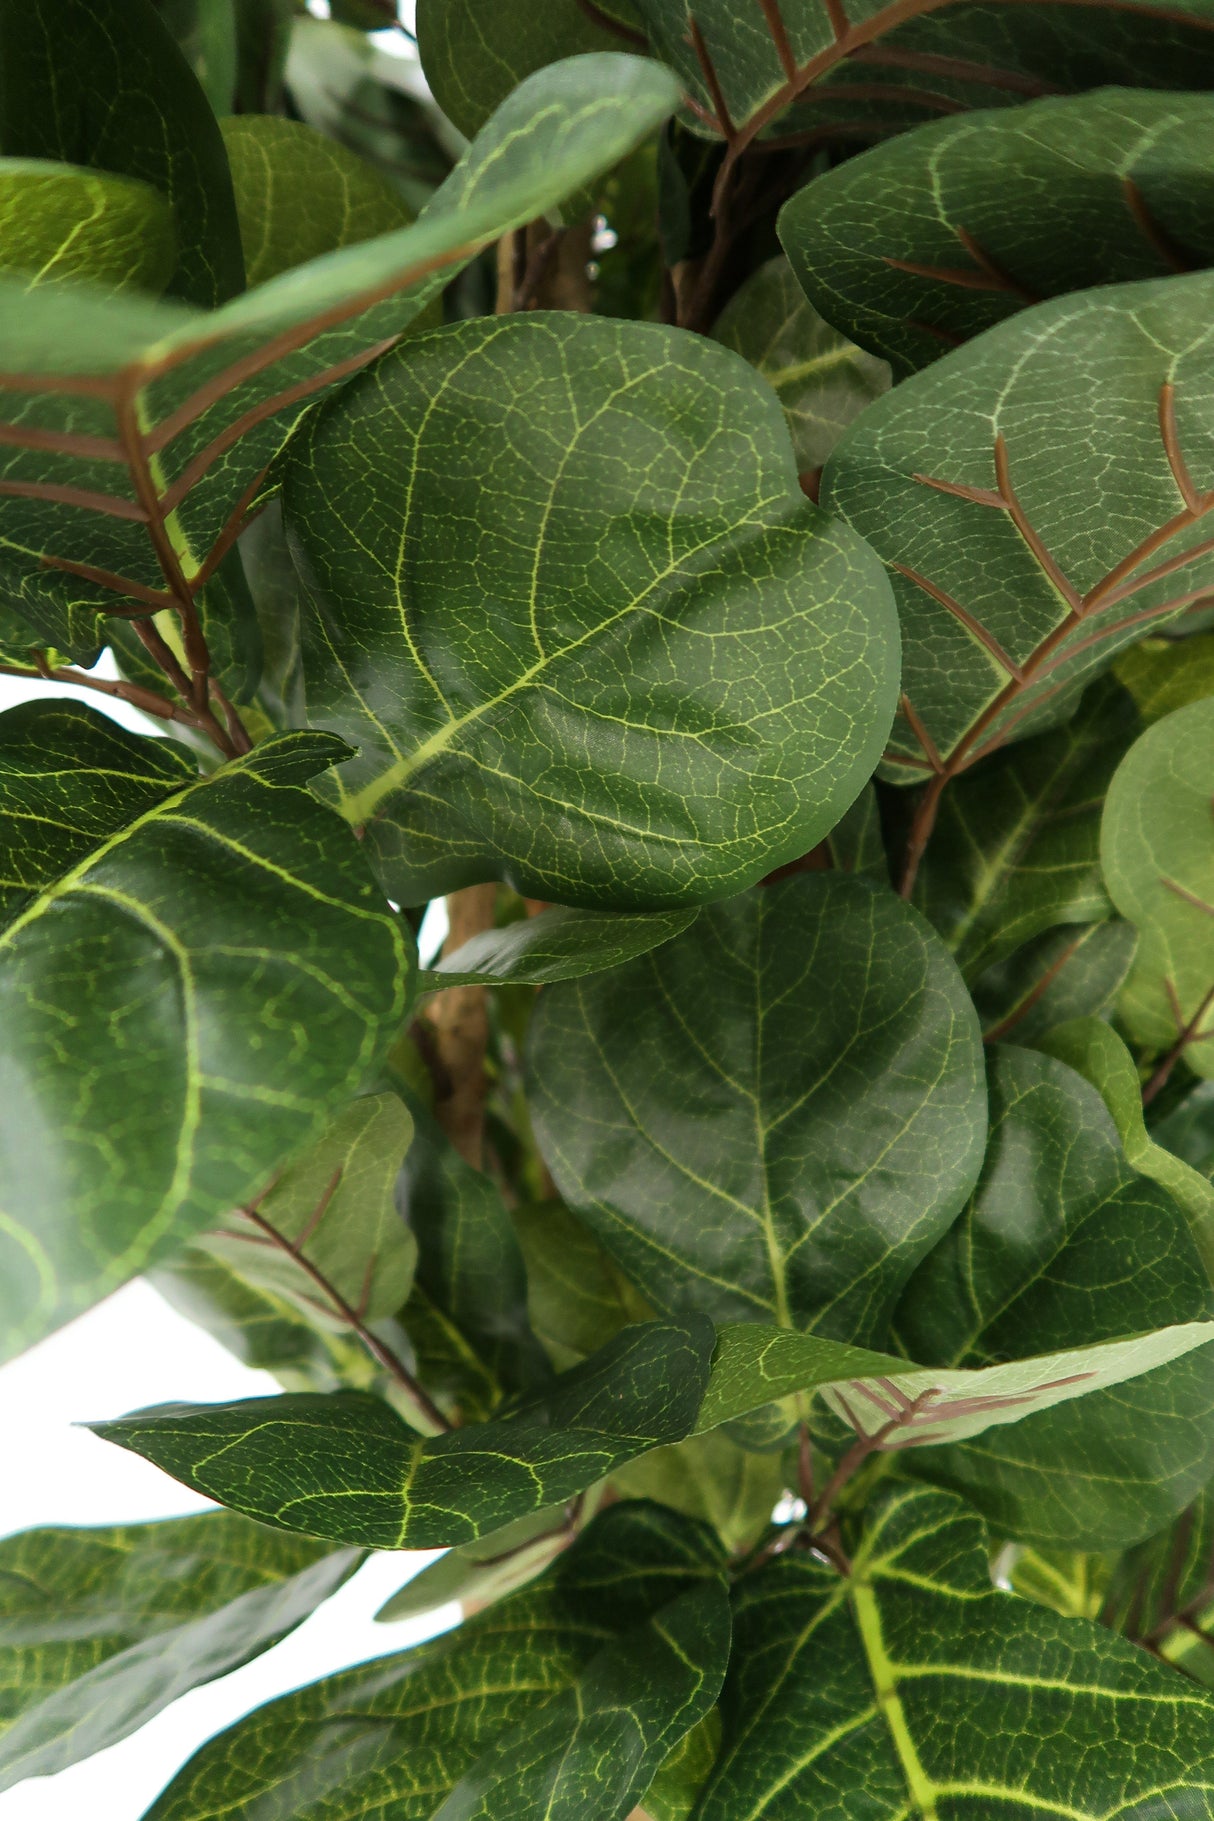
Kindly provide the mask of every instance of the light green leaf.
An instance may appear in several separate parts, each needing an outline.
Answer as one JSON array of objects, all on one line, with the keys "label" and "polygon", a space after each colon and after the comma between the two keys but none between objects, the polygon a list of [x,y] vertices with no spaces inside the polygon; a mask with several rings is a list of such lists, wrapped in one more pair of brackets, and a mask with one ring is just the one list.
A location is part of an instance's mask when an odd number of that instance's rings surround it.
[{"label": "light green leaf", "polygon": [[696,1821],[803,1821],[807,1816],[864,1814],[865,1821],[954,1816],[1013,1821],[1105,1821],[1112,1816],[1208,1816],[1214,1760],[1210,1742],[1214,1703],[1133,1647],[1084,1619],[1066,1618],[992,1587],[982,1525],[956,1498],[901,1488],[870,1509],[861,1548],[846,1579],[807,1554],[786,1554],[740,1584],[734,1602],[734,1649],[722,1702],[723,1752]]},{"label": "light green leaf", "polygon": [[233,1210],[219,1227],[203,1234],[193,1243],[223,1263],[254,1288],[264,1290],[303,1310],[310,1323],[346,1331],[349,1323],[332,1291],[364,1321],[395,1315],[404,1305],[412,1282],[417,1243],[395,1205],[396,1182],[413,1130],[410,1114],[393,1092],[352,1099],[336,1116],[317,1143],[274,1181],[269,1190],[245,1209]]},{"label": "light green leaf", "polygon": [[785,1488],[785,1460],[779,1451],[755,1452],[742,1447],[718,1430],[652,1451],[625,1466],[612,1477],[610,1488],[625,1498],[649,1498],[708,1524],[732,1555],[752,1547],[771,1521],[773,1511]]},{"label": "light green leaf", "polygon": [[547,1821],[626,1821],[637,1798],[643,1795],[672,1749],[713,1710],[729,1658],[730,1608],[724,1580],[711,1580],[685,1593],[593,1658],[575,1684],[556,1693],[540,1712],[498,1736],[434,1811],[434,1821],[530,1821],[541,1812]]},{"label": "light green leaf", "polygon": [[1154,1139],[1208,1178],[1214,1178],[1214,1081],[1207,1079],[1190,1087],[1167,1113],[1153,1122],[1151,1132]]},{"label": "light green leaf", "polygon": [[972,991],[987,1042],[1008,1039],[1031,1048],[1058,1025],[1074,1019],[1100,1016],[1109,1008],[1123,984],[1136,952],[1137,936],[1131,924],[1114,917],[1106,921],[1081,926],[1063,925],[1035,938],[1006,961],[986,970],[974,983]]},{"label": "light green leaf", "polygon": [[764,1320],[859,1342],[879,1340],[901,1285],[962,1208],[980,1166],[986,1122],[980,1038],[971,1002],[938,937],[891,893],[840,873],[802,874],[707,909],[684,935],[612,974],[544,989],[531,1026],[531,1110],[539,1143],[565,1200],[658,1309],[707,1312],[715,1321]]},{"label": "light green leaf", "polygon": [[1214,695],[1214,634],[1205,633],[1182,639],[1150,639],[1130,649],[1116,662],[1114,673],[1135,698],[1144,726],[1150,725],[1176,709]]},{"label": "light green leaf", "polygon": [[0,1790],[26,1777],[50,1775],[128,1735],[189,1689],[238,1668],[278,1641],[342,1584],[358,1564],[359,1554],[268,1531],[233,1514],[221,1512],[162,1523],[81,1530],[55,1527],[25,1531],[0,1542]]},{"label": "light green leaf", "polygon": [[315,398],[402,335],[452,274],[501,233],[544,212],[643,138],[673,106],[674,84],[667,72],[633,57],[580,58],[541,72],[512,95],[414,225],[295,268],[213,313],[131,298],[116,302],[82,286],[55,285],[31,299],[17,279],[0,281],[0,391],[7,391],[0,484],[0,555],[12,571],[7,594],[24,619],[60,651],[92,650],[96,614],[133,603],[182,610],[238,530],[263,485],[266,470]]},{"label": "light green leaf", "polygon": [[362,1818],[387,1807],[393,1821],[431,1821],[442,1798],[507,1731],[525,1722],[540,1722],[547,1702],[578,1682],[599,1653],[694,1588],[715,1579],[724,1564],[719,1547],[702,1528],[650,1505],[628,1502],[606,1510],[542,1580],[456,1630],[416,1649],[373,1660],[282,1697],[248,1716],[203,1747],[151,1809],[146,1821],[195,1821],[231,1808],[236,1774],[239,1802],[251,1812],[303,1821],[324,1815]]},{"label": "light green leaf", "polygon": [[420,1440],[378,1399],[358,1394],[288,1396],[209,1406],[171,1405],[92,1426],[95,1433],[146,1458],[208,1497],[282,1528],[378,1548],[434,1548],[461,1543],[575,1495],[639,1453],[687,1435],[703,1397],[713,1341],[711,1323],[693,1316],[685,1326],[655,1322],[623,1330],[595,1356],[495,1420]]},{"label": "light green leaf", "polygon": [[[0,933],[0,1194],[0,1323],[4,1356],[19,1351],[255,1193],[360,1086],[389,1043],[405,1007],[409,962],[399,924],[379,898],[347,830],[309,793],[307,782],[345,749],[329,735],[284,734],[207,779],[181,780],[180,762],[107,724],[103,734],[89,730],[76,810],[61,745],[44,753],[42,782],[29,755],[18,761],[18,787],[27,804],[36,797],[70,832],[59,854],[46,847],[43,878],[16,875],[21,888],[41,887]],[[39,704],[19,711],[18,744],[34,745],[44,716],[53,742],[62,740],[67,721],[94,722],[91,710]],[[121,756],[119,766],[98,786],[101,746]],[[180,775],[152,802],[157,771],[172,765]],[[102,791],[128,806],[125,827]]]},{"label": "light green leaf", "polygon": [[378,1622],[392,1623],[429,1615],[449,1603],[458,1603],[464,1620],[532,1582],[571,1544],[576,1533],[569,1519],[569,1506],[561,1504],[513,1522],[472,1541],[446,1550],[386,1601],[375,1616]]},{"label": "light green leaf", "polygon": [[643,915],[585,910],[554,906],[536,916],[479,934],[421,974],[419,985],[422,991],[464,984],[537,985],[605,971],[663,944],[690,926],[697,913],[695,908]]},{"label": "light green leaf", "polygon": [[1214,1282],[1214,1183],[1152,1138],[1145,1125],[1139,1074],[1124,1043],[1108,1024],[1094,1018],[1082,1018],[1056,1028],[1037,1041],[1037,1047],[1069,1064],[1096,1088],[1111,1115],[1131,1167],[1164,1187],[1188,1216],[1194,1244]]},{"label": "light green leaf", "polygon": [[175,254],[173,219],[167,200],[148,184],[83,168],[30,159],[0,158],[0,268],[24,275],[28,286],[84,277],[100,287],[117,291],[132,286],[151,291],[163,290],[172,270]]},{"label": "light green leaf", "polygon": [[896,696],[896,629],[884,579],[866,547],[804,500],[777,401],[734,355],[677,329],[557,312],[461,323],[412,341],[344,390],[297,444],[285,476],[285,514],[313,601],[304,636],[309,716],[358,742],[361,756],[339,774],[343,814],[361,827],[391,897],[408,904],[477,880],[503,876],[524,894],[588,906],[653,909],[722,896],[809,850],[855,798],[877,760]]},{"label": "light green leaf", "polygon": [[[909,1281],[894,1323],[904,1352],[927,1367],[1002,1367],[1005,1362],[1147,1333],[1165,1310],[1171,1324],[1204,1323],[1214,1312],[1214,1296],[1180,1208],[1160,1187],[1131,1171],[1099,1094],[1066,1065],[1036,1052],[1005,1047],[990,1051],[991,1137],[982,1175],[965,1214]],[[964,1493],[1004,1536],[1053,1548],[1099,1550],[1133,1542],[1169,1521],[1214,1470],[1214,1442],[1208,1419],[1214,1383],[1214,1351],[1203,1348],[1113,1390],[1101,1390],[954,1446],[917,1448],[905,1458],[909,1469]]]},{"label": "light green leaf", "polygon": [[937,120],[864,151],[803,188],[782,211],[778,231],[811,304],[839,331],[894,363],[899,374],[919,368],[1032,302],[1102,283],[1160,277],[1214,263],[1214,238],[1207,201],[1208,168],[1214,155],[1214,126],[1205,95],[1168,95],[1125,87]]},{"label": "light green leaf", "polygon": [[690,1731],[660,1769],[634,1816],[633,1821],[688,1821],[716,1760],[720,1748],[721,1728],[719,1709],[715,1708],[699,1724]]},{"label": "light green leaf", "polygon": [[1099,1618],[1108,1596],[1114,1556],[1035,1550],[1019,1545],[1010,1545],[996,1555],[992,1567],[992,1576],[997,1584],[1066,1616],[1095,1620]]},{"label": "light green leaf", "polygon": [[233,178],[248,283],[258,285],[312,259],[408,226],[414,218],[392,183],[360,156],[301,122],[265,115],[238,115],[220,123]]},{"label": "light green leaf", "polygon": [[844,428],[875,398],[889,388],[889,371],[886,363],[862,351],[833,328],[809,305],[786,259],[779,256],[757,269],[732,297],[712,329],[713,336],[753,365],[777,394],[784,412],[799,468],[804,474],[822,467]]},{"label": "light green leaf", "polygon": [[929,778],[934,800],[945,780],[1004,743],[1069,720],[1080,689],[1127,645],[1214,590],[1214,559],[1205,521],[1214,469],[1205,424],[1214,378],[1214,338],[1207,331],[1214,300],[1214,276],[1202,274],[1059,297],[996,327],[876,401],[843,438],[827,465],[820,498],[868,538],[889,567],[903,627],[903,710],[887,755],[890,777],[903,783]]},{"label": "light green leaf", "polygon": [[1214,1077],[1214,760],[1214,697],[1179,708],[1151,726],[1121,763],[1110,787],[1101,833],[1101,858],[1108,889],[1117,909],[1139,929],[1139,952],[1118,1008],[1133,1037],[1158,1051],[1177,1049],[1196,1075]]},{"label": "light green leaf", "polygon": [[[220,304],[242,290],[244,277],[229,171],[218,126],[200,86],[150,0],[4,0],[0,8],[0,154],[85,165],[151,185],[171,206],[177,258],[167,286],[171,294],[205,308]],[[71,336],[63,350],[70,370]]]}]

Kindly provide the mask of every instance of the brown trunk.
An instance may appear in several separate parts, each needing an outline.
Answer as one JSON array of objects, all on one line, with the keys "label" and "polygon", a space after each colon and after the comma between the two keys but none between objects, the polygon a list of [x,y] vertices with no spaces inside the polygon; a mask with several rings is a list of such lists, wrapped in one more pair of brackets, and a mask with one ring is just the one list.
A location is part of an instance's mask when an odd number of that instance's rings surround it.
[{"label": "brown trunk", "polygon": [[[441,1086],[434,1113],[456,1149],[478,1170],[484,1167],[484,1109],[487,1087],[485,1056],[488,1038],[488,1012],[485,988],[467,985],[450,988],[435,996],[426,1012],[434,1030]],[[442,951],[449,956],[473,936],[493,927],[497,888],[495,884],[470,886],[448,896],[446,901],[450,928]]]}]

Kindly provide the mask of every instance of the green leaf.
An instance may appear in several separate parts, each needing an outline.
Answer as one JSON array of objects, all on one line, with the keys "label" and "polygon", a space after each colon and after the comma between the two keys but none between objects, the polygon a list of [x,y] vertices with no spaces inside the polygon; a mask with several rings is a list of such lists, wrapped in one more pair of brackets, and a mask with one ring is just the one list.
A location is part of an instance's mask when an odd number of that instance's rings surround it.
[{"label": "green leaf", "polygon": [[190,600],[235,536],[263,486],[266,470],[316,396],[401,336],[452,274],[500,234],[550,209],[568,190],[612,163],[652,130],[674,102],[670,75],[633,57],[580,58],[539,73],[509,99],[414,225],[297,267],[212,313],[131,298],[116,302],[82,286],[49,287],[32,300],[17,280],[0,281],[0,390],[10,394],[0,470],[0,555],[13,573],[6,590],[23,617],[60,651],[93,650],[96,614],[139,604],[188,613]]},{"label": "green leaf", "polygon": [[1067,1063],[1095,1087],[1112,1117],[1130,1166],[1165,1188],[1188,1217],[1194,1245],[1214,1282],[1214,1183],[1152,1138],[1145,1124],[1138,1071],[1124,1043],[1108,1024],[1094,1018],[1083,1018],[1060,1026],[1038,1041],[1037,1047]]},{"label": "green leaf", "polygon": [[[1072,1070],[1051,1057],[1008,1047],[990,1052],[991,1136],[982,1176],[964,1216],[914,1275],[900,1303],[895,1325],[903,1350],[926,1366],[977,1367],[1144,1333],[1166,1316],[1173,1325],[1204,1321],[1214,1310],[1214,1297],[1180,1207],[1161,1188],[1130,1170],[1101,1097]],[[1168,1521],[1214,1471],[1214,1443],[1208,1419],[1214,1380],[1214,1354],[1204,1348],[1133,1381],[991,1431],[980,1441],[940,1448],[924,1447],[905,1457],[911,1470],[964,1493],[1004,1536],[1056,1548],[1096,1550],[1133,1543]]]},{"label": "green leaf", "polygon": [[1192,1086],[1166,1115],[1153,1123],[1151,1130],[1154,1139],[1208,1178],[1214,1178],[1214,1083],[1207,1079]]},{"label": "green leaf", "polygon": [[[384,1051],[403,1013],[410,964],[398,923],[379,899],[347,830],[309,793],[307,782],[345,749],[329,735],[283,734],[205,780],[180,778],[181,761],[106,724],[103,733],[90,730],[78,791],[60,747],[47,750],[41,782],[29,757],[18,760],[18,790],[68,826],[60,855],[48,844],[43,878],[17,873],[20,888],[41,887],[0,933],[0,1181],[3,1185],[0,1308],[4,1356],[27,1346],[188,1238],[229,1207],[246,1203],[358,1088]],[[68,716],[90,724],[91,711],[39,704],[18,711],[17,745],[33,745],[44,717],[52,740],[62,740]],[[123,765],[100,784],[126,807],[123,827],[98,785],[99,749],[108,746]],[[179,775],[153,802],[155,771],[171,764]],[[133,767],[138,775],[128,797],[122,780]]]},{"label": "green leaf", "polygon": [[996,747],[1068,720],[1081,687],[1125,647],[1214,588],[1214,560],[1203,532],[1211,473],[1203,426],[1214,355],[1202,332],[1214,298],[1214,277],[1198,275],[1059,297],[994,328],[876,401],[838,444],[824,475],[821,500],[867,537],[890,568],[903,631],[903,711],[887,755],[891,779],[932,778],[933,801],[943,782]]},{"label": "green leaf", "polygon": [[232,1211],[218,1228],[202,1234],[194,1244],[225,1264],[246,1282],[302,1309],[310,1322],[345,1332],[349,1323],[333,1293],[367,1322],[396,1314],[406,1301],[413,1278],[417,1244],[396,1207],[396,1181],[413,1131],[411,1116],[394,1093],[355,1098],[342,1108],[316,1144],[274,1181],[269,1190],[246,1208]]},{"label": "green leaf", "polygon": [[223,138],[232,172],[248,283],[258,285],[314,258],[407,226],[415,219],[392,183],[363,158],[301,122],[263,115],[238,115],[222,122]]},{"label": "green leaf", "polygon": [[[547,1361],[528,1321],[526,1268],[511,1218],[496,1183],[466,1162],[448,1140],[431,1113],[414,1098],[409,1103],[415,1130],[399,1176],[398,1205],[417,1243],[417,1284],[435,1311],[452,1325],[459,1353],[471,1354],[471,1371],[459,1374],[450,1389],[461,1403],[464,1415],[481,1415],[507,1391],[519,1391],[544,1382],[550,1376]],[[422,1334],[414,1333],[427,1383],[433,1380]],[[405,1318],[412,1334],[416,1310],[412,1304]]]},{"label": "green leaf", "polygon": [[635,1814],[635,1821],[688,1821],[716,1760],[720,1746],[721,1728],[719,1709],[715,1707],[683,1740],[662,1766]]},{"label": "green leaf", "polygon": [[162,291],[171,273],[175,254],[172,214],[165,198],[149,185],[82,168],[30,159],[0,158],[0,269],[23,274],[29,287],[81,277],[107,289],[120,290],[132,286],[152,291]]},{"label": "green leaf", "polygon": [[1102,1015],[1109,1008],[1126,979],[1136,951],[1137,937],[1132,925],[1115,918],[1083,926],[1062,925],[1032,940],[1004,962],[986,970],[973,984],[973,995],[987,1042],[1006,1039],[1035,1048],[1043,1036],[1065,1021]]},{"label": "green leaf", "polygon": [[891,361],[900,374],[924,367],[957,345],[1035,301],[1104,283],[1161,277],[1214,262],[1214,242],[1206,202],[1207,171],[1214,152],[1214,130],[1205,96],[1159,94],[1124,88],[937,120],[861,153],[801,190],[780,214],[780,236],[810,302],[842,333]]},{"label": "green leaf", "polygon": [[1034,6],[1031,11],[943,0],[851,0],[842,8],[828,0],[785,0],[757,9],[741,0],[697,0],[694,35],[689,29],[685,0],[635,0],[656,52],[677,71],[689,95],[682,116],[698,133],[726,138],[731,159],[795,108],[785,127],[803,131],[810,145],[843,135],[869,137],[917,123],[927,113],[1013,104],[1030,95],[1116,83],[1159,88],[1205,88],[1214,62],[1210,0],[1096,0],[1081,11],[1064,4]]},{"label": "green leaf", "polygon": [[1210,1740],[1214,1702],[1183,1685],[1145,1654],[1083,1619],[1066,1618],[992,1587],[982,1525],[956,1498],[902,1488],[873,1507],[849,1578],[809,1556],[787,1554],[741,1583],[734,1602],[734,1648],[722,1702],[724,1733],[721,1759],[696,1816],[702,1821],[802,1821],[802,1817],[863,1814],[866,1821],[902,1821],[911,1815],[1100,1821],[1112,1815],[1202,1815],[1214,1769]]},{"label": "green leaf", "polygon": [[1152,639],[1130,649],[1117,662],[1114,673],[1134,697],[1144,725],[1150,725],[1176,709],[1214,695],[1214,634],[1202,634],[1179,640]]},{"label": "green leaf", "polygon": [[149,0],[4,0],[0,8],[0,150],[5,156],[61,161],[140,180],[164,195],[172,208],[177,260],[167,288],[173,295],[206,308],[221,303],[242,291],[244,278],[230,176],[219,128],[196,78]]},{"label": "green leaf", "polygon": [[893,1302],[914,1266],[947,1230],[977,1177],[987,1125],[980,1038],[971,1002],[937,935],[889,892],[846,875],[815,872],[707,908],[684,935],[611,974],[543,990],[531,1030],[531,1111],[539,1143],[564,1198],[656,1307],[668,1312],[697,1309],[719,1322],[762,1319],[860,1343],[880,1339]]},{"label": "green leaf", "polygon": [[697,914],[695,908],[642,915],[584,910],[555,906],[537,915],[476,936],[420,976],[421,991],[466,984],[507,985],[537,985],[609,970],[672,939],[690,926]]},{"label": "green leaf", "polygon": [[854,799],[878,758],[896,694],[896,631],[884,580],[866,548],[804,500],[778,405],[760,379],[718,346],[675,329],[559,312],[466,322],[411,341],[343,391],[297,444],[284,481],[287,522],[313,599],[304,637],[309,716],[358,742],[361,756],[339,775],[343,813],[361,827],[392,898],[408,904],[477,880],[503,876],[525,895],[589,906],[654,909],[725,895],[813,847]]},{"label": "green leaf", "polygon": [[[236,102],[238,46],[237,0],[154,0],[157,9],[198,79],[214,114],[219,118],[231,114]],[[257,0],[241,0],[241,12],[257,11]]]},{"label": "green leaf", "polygon": [[358,1564],[360,1556],[264,1529],[228,1512],[161,1523],[82,1530],[52,1527],[18,1533],[0,1544],[0,1790],[30,1776],[51,1775],[128,1735],[189,1689],[240,1667],[281,1639],[342,1584]]},{"label": "green leaf", "polygon": [[913,901],[940,931],[968,983],[1049,927],[1097,922],[1111,914],[1100,866],[1100,825],[1106,792],[1119,760],[1141,728],[1130,694],[1113,681],[1103,678],[1088,691],[1073,718],[1064,727],[1016,745],[960,778],[944,793],[934,832],[918,872]]},{"label": "green leaf", "polygon": [[1214,701],[1213,697],[1176,710],[1150,727],[1123,760],[1110,786],[1101,835],[1101,857],[1109,893],[1117,907],[1140,931],[1137,958],[1118,1008],[1133,1037],[1156,1050],[1175,1049],[1198,1076],[1214,1077],[1214,819]]},{"label": "green leaf", "polygon": [[769,1524],[785,1485],[784,1457],[778,1451],[756,1452],[744,1448],[719,1431],[655,1450],[626,1465],[611,1478],[611,1489],[625,1498],[649,1498],[708,1524],[732,1555],[752,1547]]},{"label": "green leaf", "polygon": [[547,1821],[582,1821],[591,1813],[600,1821],[625,1821],[670,1752],[691,1729],[705,1719],[719,1696],[729,1654],[730,1606],[723,1580],[712,1580],[684,1594],[593,1658],[575,1684],[556,1693],[540,1712],[499,1736],[434,1811],[434,1821],[530,1821],[541,1812]]},{"label": "green leaf", "polygon": [[623,1325],[652,1317],[653,1311],[587,1229],[558,1200],[539,1204],[525,1203],[510,1211],[526,1266],[528,1312],[531,1325],[557,1369],[564,1369],[608,1341]]},{"label": "green leaf", "polygon": [[518,1520],[472,1541],[446,1550],[389,1599],[375,1615],[377,1622],[392,1623],[429,1615],[446,1604],[459,1603],[462,1621],[529,1584],[571,1544],[575,1533],[568,1519],[568,1506],[560,1505]]},{"label": "green leaf", "polygon": [[629,1502],[606,1510],[542,1580],[434,1642],[361,1665],[287,1695],[248,1716],[202,1748],[153,1807],[146,1821],[194,1821],[236,1807],[304,1821],[326,1815],[358,1818],[386,1808],[394,1821],[430,1821],[444,1796],[508,1730],[528,1721],[541,1724],[546,1704],[580,1679],[601,1652],[696,1587],[714,1581],[724,1563],[719,1547],[702,1528],[651,1505]]},{"label": "green leaf", "polygon": [[525,0],[419,0],[416,12],[417,43],[427,84],[448,119],[467,137],[473,137],[518,84],[529,75],[556,60],[580,54],[621,48],[622,41],[644,50],[644,38],[633,25],[615,33],[609,28],[612,14],[635,18],[631,8],[615,0],[596,15],[573,0],[548,0],[539,8]]},{"label": "green leaf", "polygon": [[777,256],[756,270],[729,301],[713,328],[712,335],[752,364],[777,394],[783,408],[799,469],[804,473],[822,467],[843,429],[889,386],[889,367],[846,340],[809,305],[786,259]]},{"label": "green leaf", "polygon": [[1214,1621],[1214,1600],[1211,1596],[1211,1574],[1214,1569],[1214,1495],[1208,1486],[1185,1512],[1164,1531],[1127,1552],[1116,1565],[1105,1600],[1106,1621],[1147,1646],[1164,1661],[1209,1687],[1214,1687],[1214,1645],[1209,1628]]},{"label": "green leaf", "polygon": [[364,1395],[290,1396],[211,1406],[168,1406],[93,1426],[95,1433],[152,1461],[206,1496],[282,1528],[378,1548],[432,1548],[458,1544],[575,1495],[635,1455],[688,1434],[703,1397],[713,1341],[711,1323],[693,1316],[685,1326],[655,1322],[624,1330],[595,1356],[496,1420],[419,1441],[380,1400]]}]

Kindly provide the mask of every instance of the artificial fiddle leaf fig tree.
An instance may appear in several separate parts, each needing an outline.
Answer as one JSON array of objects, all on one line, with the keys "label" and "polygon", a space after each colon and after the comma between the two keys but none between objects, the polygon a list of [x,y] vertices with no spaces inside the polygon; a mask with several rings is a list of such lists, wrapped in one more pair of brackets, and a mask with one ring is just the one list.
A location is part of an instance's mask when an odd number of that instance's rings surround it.
[{"label": "artificial fiddle leaf fig tree", "polygon": [[284,1637],[376,1550],[448,1551],[383,1606],[385,1625],[459,1602],[461,1624],[253,1711],[181,1768],[148,1821],[1103,1821],[1214,1816],[1214,531],[1214,8],[1205,0],[1020,5],[858,0],[421,0],[415,50],[387,0],[335,0],[326,20],[290,0],[0,0],[0,671],[20,700],[0,714],[0,1358],[34,1345],[139,1274],[280,1391],[240,1400],[78,1415],[219,1508],[158,1525],[28,1531],[0,1543],[0,1787],[83,1759]]}]

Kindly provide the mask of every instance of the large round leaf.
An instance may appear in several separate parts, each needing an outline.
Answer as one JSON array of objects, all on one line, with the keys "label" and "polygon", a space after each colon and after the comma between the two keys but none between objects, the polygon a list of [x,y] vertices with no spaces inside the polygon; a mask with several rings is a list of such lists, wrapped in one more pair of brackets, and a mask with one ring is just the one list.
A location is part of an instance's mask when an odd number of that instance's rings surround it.
[{"label": "large round leaf", "polygon": [[886,582],[868,548],[801,497],[792,451],[775,396],[741,360],[710,343],[670,328],[560,314],[458,324],[407,344],[343,391],[314,422],[286,469],[285,512],[313,600],[304,631],[309,716],[359,745],[359,758],[340,772],[344,813],[362,827],[392,898],[410,903],[476,880],[504,876],[526,894],[573,903],[650,907],[723,896],[813,847],[852,802],[875,763],[894,708],[898,641]]},{"label": "large round leaf", "polygon": [[877,1341],[897,1290],[958,1213],[981,1165],[987,1103],[977,1020],[959,975],[937,936],[889,892],[837,874],[803,874],[708,909],[684,935],[612,973],[544,989],[531,1029],[532,1112],[542,1149],[565,1198],[652,1301],[664,1310],[699,1310],[721,1322],[761,1319],[860,1343]]},{"label": "large round leaf", "polygon": [[[895,1320],[898,1337],[909,1356],[926,1365],[977,1366],[1210,1316],[1214,1299],[1184,1214],[1165,1190],[1131,1171],[1099,1094],[1064,1063],[1026,1050],[996,1048],[991,1055],[991,1140],[981,1178],[964,1216],[909,1281]],[[950,1447],[918,1449],[905,1457],[919,1472],[966,1495],[1003,1534],[1064,1548],[1103,1549],[1135,1541],[1167,1523],[1214,1473],[1214,1350],[1205,1348],[1145,1375]]]}]

